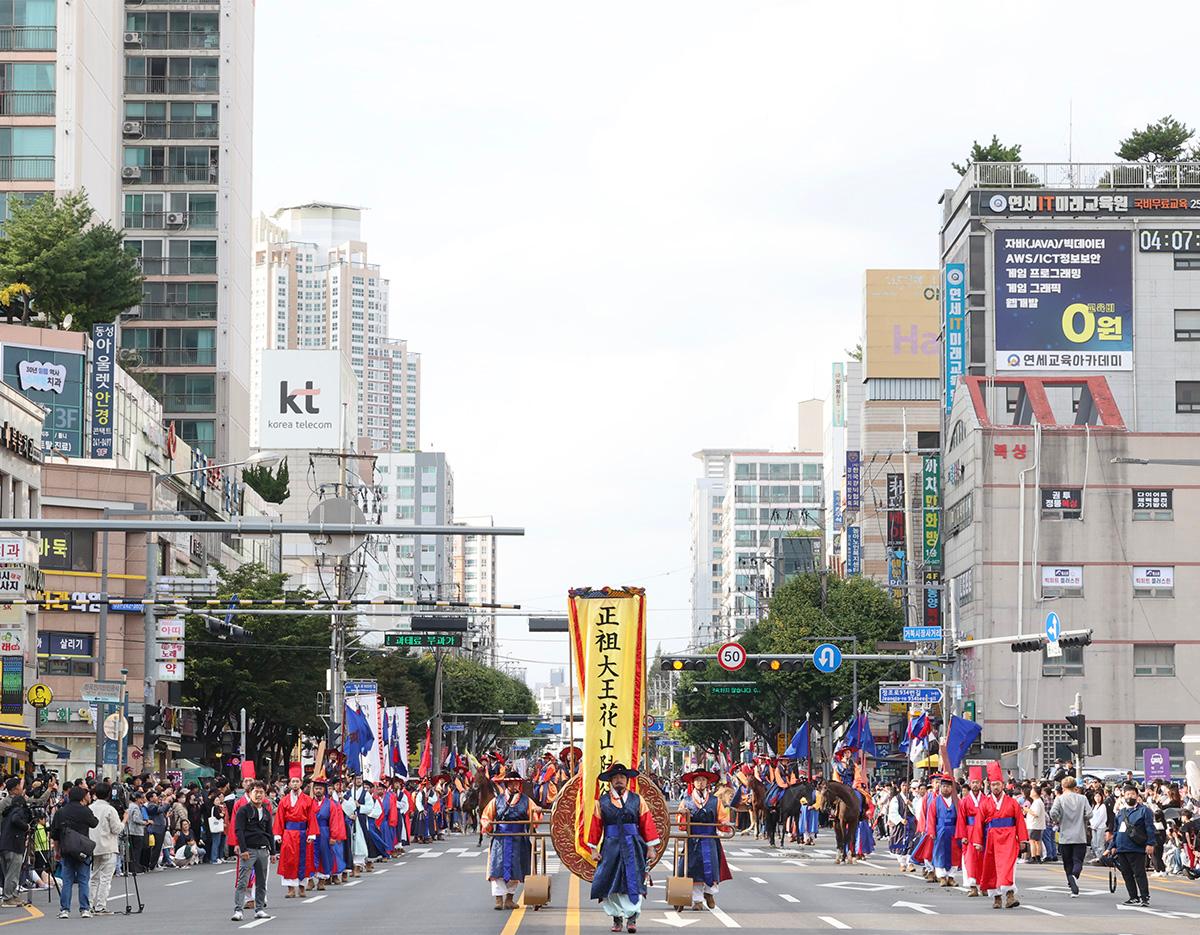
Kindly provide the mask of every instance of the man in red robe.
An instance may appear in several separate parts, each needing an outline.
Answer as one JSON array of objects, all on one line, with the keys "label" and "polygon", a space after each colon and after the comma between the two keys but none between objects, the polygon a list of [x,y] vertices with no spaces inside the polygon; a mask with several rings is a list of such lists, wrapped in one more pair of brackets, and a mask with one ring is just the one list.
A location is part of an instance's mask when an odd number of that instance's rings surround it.
[{"label": "man in red robe", "polygon": [[289,789],[280,799],[274,818],[274,835],[279,848],[278,873],[288,890],[285,898],[306,897],[305,886],[308,879],[315,871],[308,844],[315,841],[319,832],[316,816],[316,805],[312,798],[301,791],[301,768],[299,763],[292,763],[290,770]]},{"label": "man in red robe", "polygon": [[[988,763],[990,794],[982,799],[979,816],[971,836],[973,848],[982,855],[978,884],[980,889],[993,897],[993,908],[1014,908],[1020,905],[1016,896],[1015,869],[1022,843],[1029,839],[1021,807],[1006,793],[1002,774],[998,762]],[[1002,894],[1007,896],[1002,907]]]},{"label": "man in red robe", "polygon": [[969,790],[958,801],[958,826],[956,832],[962,846],[964,884],[969,887],[967,895],[972,898],[982,895],[978,884],[983,854],[972,846],[971,837],[975,826],[978,822],[983,799],[982,784],[982,767],[974,766],[969,769]]}]

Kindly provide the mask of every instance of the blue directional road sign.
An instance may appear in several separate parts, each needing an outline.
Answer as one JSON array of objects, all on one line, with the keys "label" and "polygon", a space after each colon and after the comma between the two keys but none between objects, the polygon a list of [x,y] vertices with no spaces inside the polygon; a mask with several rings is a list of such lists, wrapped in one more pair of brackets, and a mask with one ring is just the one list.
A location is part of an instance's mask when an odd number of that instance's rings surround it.
[{"label": "blue directional road sign", "polygon": [[939,626],[906,626],[903,630],[903,641],[910,642],[936,641],[943,639],[943,628]]},{"label": "blue directional road sign", "polygon": [[460,723],[445,723],[441,726],[444,732],[457,732],[465,730],[465,725]]},{"label": "blue directional road sign", "polygon": [[660,718],[655,718],[647,728],[647,733],[663,733],[665,729],[664,719]]},{"label": "blue directional road sign", "polygon": [[842,662],[842,653],[838,647],[828,642],[817,647],[813,653],[813,661],[816,668],[823,673],[833,673],[839,668]]},{"label": "blue directional road sign", "polygon": [[367,680],[347,680],[344,685],[344,691],[346,695],[369,694],[374,694],[378,692],[378,684],[377,680],[365,679]]},{"label": "blue directional road sign", "polygon": [[1045,624],[1045,632],[1047,637],[1050,642],[1058,642],[1062,630],[1059,615],[1055,612],[1048,612]]},{"label": "blue directional road sign", "polygon": [[943,693],[940,687],[932,686],[918,686],[902,684],[879,684],[879,700],[881,704],[888,703],[919,704],[934,704],[941,703],[943,699]]},{"label": "blue directional road sign", "polygon": [[534,734],[560,734],[562,729],[561,723],[543,722],[534,725]]}]

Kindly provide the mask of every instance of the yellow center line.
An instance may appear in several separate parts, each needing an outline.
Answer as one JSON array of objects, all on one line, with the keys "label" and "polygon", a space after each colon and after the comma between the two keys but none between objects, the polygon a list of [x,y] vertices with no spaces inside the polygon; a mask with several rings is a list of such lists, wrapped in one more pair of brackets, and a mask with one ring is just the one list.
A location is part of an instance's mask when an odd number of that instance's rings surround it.
[{"label": "yellow center line", "polygon": [[564,935],[579,935],[580,929],[580,880],[574,874],[570,874],[567,910],[566,914]]},{"label": "yellow center line", "polygon": [[523,903],[518,904],[518,908],[512,911],[502,931],[501,935],[515,935],[523,919],[526,912],[526,908]]},{"label": "yellow center line", "polygon": [[9,919],[0,923],[0,927],[8,925],[26,922],[43,917],[43,913],[32,905],[21,906],[27,914],[26,916]]}]

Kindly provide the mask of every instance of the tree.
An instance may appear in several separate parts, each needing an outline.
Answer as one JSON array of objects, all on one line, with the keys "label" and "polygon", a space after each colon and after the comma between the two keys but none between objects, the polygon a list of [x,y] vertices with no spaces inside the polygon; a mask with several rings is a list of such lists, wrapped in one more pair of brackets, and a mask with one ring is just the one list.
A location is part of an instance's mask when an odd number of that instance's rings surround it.
[{"label": "tree", "polygon": [[[27,283],[32,293],[32,311],[54,326],[87,332],[96,322],[111,322],[123,311],[142,302],[142,277],[135,258],[123,249],[123,234],[107,223],[96,223],[85,191],[65,194],[60,200],[48,193],[29,204],[14,201],[0,246],[0,284]],[[29,318],[30,305],[27,301],[23,321]]]},{"label": "tree", "polygon": [[279,464],[273,473],[269,465],[261,464],[245,468],[242,473],[244,482],[267,502],[279,504],[284,502],[289,496],[289,478],[288,462],[285,457]]},{"label": "tree", "polygon": [[964,164],[951,163],[952,167],[961,175],[965,175],[970,165],[974,163],[1021,163],[1020,153],[1022,148],[1020,144],[1006,146],[999,141],[998,136],[994,134],[990,143],[982,146],[976,139]]},{"label": "tree", "polygon": [[[682,719],[732,716],[744,718],[759,736],[772,741],[786,714],[789,731],[793,731],[810,715],[816,728],[826,713],[834,724],[847,719],[852,712],[852,665],[846,662],[836,673],[825,675],[808,664],[793,672],[764,672],[747,667],[735,676],[727,676],[713,661],[704,672],[684,675],[675,699]],[[767,618],[741,636],[740,641],[748,653],[809,654],[825,637],[858,636],[858,652],[871,652],[877,640],[898,638],[902,629],[902,615],[883,589],[867,578],[829,579],[823,607],[819,575],[801,575],[788,579],[772,598]],[[723,740],[735,742],[742,738],[740,722],[699,722],[684,724],[689,741],[709,747]],[[859,701],[872,697],[879,680],[896,671],[897,663],[858,663]],[[761,695],[714,695],[693,683],[723,679],[754,680],[760,685]],[[842,642],[843,650],[849,653],[851,644]]]},{"label": "tree", "polygon": [[[193,614],[186,619],[188,654],[183,691],[184,703],[198,709],[198,738],[214,751],[224,731],[234,724],[240,708],[246,707],[248,717],[248,753],[251,759],[269,757],[274,764],[284,763],[300,732],[311,735],[324,735],[325,728],[317,713],[317,693],[324,690],[330,629],[329,616],[317,613],[294,616],[235,615],[231,621],[253,633],[246,643],[221,640],[209,633],[202,618]],[[233,570],[218,567],[218,593],[224,598],[235,594],[242,599],[269,600],[283,597],[287,575],[268,572],[262,565],[250,563]],[[318,595],[304,589],[287,593],[289,598],[310,599]]]},{"label": "tree", "polygon": [[[1184,158],[1186,146],[1194,136],[1195,131],[1169,114],[1157,121],[1147,124],[1144,129],[1132,131],[1129,136],[1122,140],[1115,154],[1124,161],[1150,163],[1177,162]],[[1197,158],[1197,150],[1193,149],[1191,158]]]},{"label": "tree", "polygon": [[863,360],[863,346],[860,340],[853,349],[846,348],[845,351],[846,355],[851,359],[860,362]]}]

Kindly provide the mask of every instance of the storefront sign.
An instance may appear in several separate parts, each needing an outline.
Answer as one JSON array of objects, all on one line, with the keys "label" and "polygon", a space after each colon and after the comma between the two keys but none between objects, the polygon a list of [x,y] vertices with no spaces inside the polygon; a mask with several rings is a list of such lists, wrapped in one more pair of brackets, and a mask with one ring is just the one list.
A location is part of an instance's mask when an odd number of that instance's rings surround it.
[{"label": "storefront sign", "polygon": [[[36,599],[42,602],[40,609],[44,611],[98,613],[101,605],[102,592],[72,592],[47,590],[36,594]],[[109,603],[109,612],[124,613],[144,613],[144,605],[138,601],[113,601]]]},{"label": "storefront sign", "polygon": [[6,420],[0,433],[0,446],[9,451],[33,463],[39,464],[43,463],[43,454],[36,440],[20,431]]},{"label": "storefront sign", "polygon": [[162,660],[181,660],[185,658],[185,643],[181,642],[165,642],[159,641],[156,646],[157,659]]},{"label": "storefront sign", "polygon": [[38,634],[38,656],[90,658],[95,654],[93,646],[94,636],[88,633],[62,632],[40,630]]},{"label": "storefront sign", "polygon": [[1132,492],[1133,511],[1146,511],[1173,510],[1173,489],[1143,489],[1135,488]]},{"label": "storefront sign", "polygon": [[1060,488],[1052,488],[1042,487],[1041,492],[1042,511],[1061,511],[1077,512],[1082,510],[1082,487]]},{"label": "storefront sign", "polygon": [[25,587],[25,566],[11,566],[9,567],[0,567],[0,596],[9,597],[17,597],[23,595]]},{"label": "storefront sign", "polygon": [[92,362],[89,386],[89,399],[91,423],[90,457],[104,459],[113,457],[114,425],[114,368],[116,329],[115,323],[95,323],[92,328]]},{"label": "storefront sign", "polygon": [[0,350],[3,382],[22,393],[25,397],[48,408],[43,427],[42,448],[67,457],[84,456],[83,437],[84,356],[82,352],[6,343]]},{"label": "storefront sign", "polygon": [[41,532],[39,565],[42,570],[87,571],[94,570],[94,557],[95,533],[87,530],[62,530],[46,529]]},{"label": "storefront sign", "polygon": [[994,233],[995,268],[994,311],[997,370],[1042,370],[1111,372],[1132,369],[1132,333],[1133,329],[1131,232],[1127,230],[999,230]]},{"label": "storefront sign", "polygon": [[942,560],[941,521],[941,488],[940,455],[926,455],[923,459],[922,479],[923,501],[923,555],[925,566],[932,568],[940,568]]},{"label": "storefront sign", "polygon": [[184,680],[185,664],[183,661],[156,661],[157,673],[157,677],[159,681],[170,681],[175,682]]},{"label": "storefront sign", "polygon": [[933,570],[926,570],[924,577],[925,588],[924,593],[924,625],[928,628],[938,628],[939,632],[937,639],[941,637],[940,629],[942,624],[941,598],[942,592],[941,586],[942,580],[940,572]]},{"label": "storefront sign", "polygon": [[843,527],[842,493],[839,489],[835,489],[832,494],[833,529],[838,531]]},{"label": "storefront sign", "polygon": [[25,540],[19,537],[5,536],[0,536],[0,562],[9,563],[19,563],[24,561],[25,551]]},{"label": "storefront sign", "polygon": [[888,473],[886,477],[886,509],[891,510],[904,510],[904,475],[900,473]]},{"label": "storefront sign", "polygon": [[24,658],[20,655],[5,655],[0,658],[0,715],[7,715],[19,718],[24,712]]},{"label": "storefront sign", "polygon": [[971,193],[973,213],[987,217],[1014,216],[1049,217],[1059,216],[1068,217],[1083,216],[1114,217],[1176,214],[1200,217],[1200,191],[1171,189],[1167,190],[1132,190],[1109,194],[1052,191],[981,191]]},{"label": "storefront sign", "polygon": [[849,513],[858,513],[861,508],[861,464],[860,451],[846,451],[846,465],[845,469],[846,493],[845,510]]},{"label": "storefront sign", "polygon": [[835,361],[832,365],[832,387],[831,404],[832,414],[831,423],[833,427],[844,427],[846,423],[846,380],[845,363]]},{"label": "storefront sign", "polygon": [[945,266],[943,281],[944,327],[945,412],[949,413],[953,403],[954,392],[958,381],[965,371],[965,263],[950,263]]},{"label": "storefront sign", "polygon": [[181,618],[170,617],[168,618],[160,618],[155,620],[155,638],[161,640],[181,641],[184,637],[185,625]]},{"label": "storefront sign", "polygon": [[1041,569],[1042,588],[1056,588],[1077,589],[1083,587],[1083,568],[1079,566],[1044,566]]},{"label": "storefront sign", "polygon": [[1132,566],[1133,585],[1137,589],[1157,589],[1172,590],[1174,585],[1174,566]]}]

